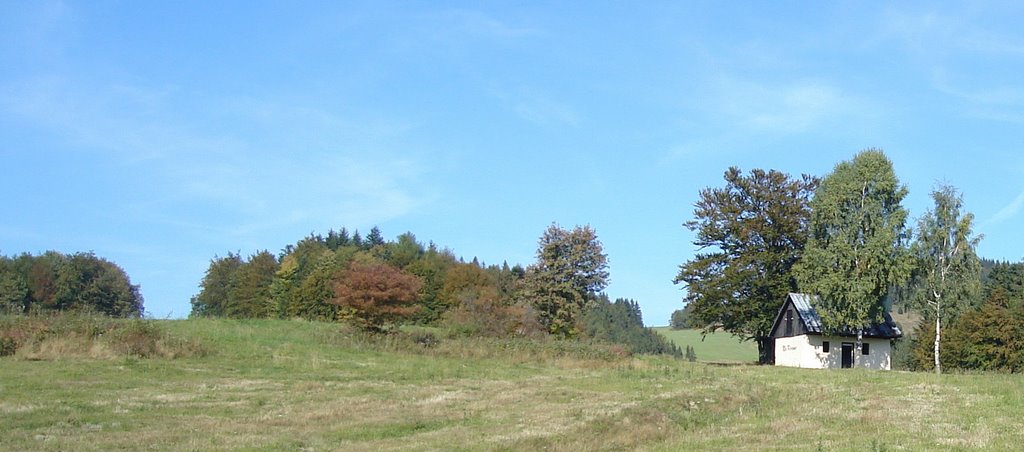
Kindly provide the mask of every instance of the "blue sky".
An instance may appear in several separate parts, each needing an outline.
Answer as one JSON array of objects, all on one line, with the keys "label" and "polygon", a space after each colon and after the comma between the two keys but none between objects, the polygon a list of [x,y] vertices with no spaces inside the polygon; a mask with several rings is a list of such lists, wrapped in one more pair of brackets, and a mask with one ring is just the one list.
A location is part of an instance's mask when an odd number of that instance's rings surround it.
[{"label": "blue sky", "polygon": [[594,226],[610,258],[610,296],[637,299],[648,324],[663,325],[681,304],[682,288],[671,283],[680,264],[693,257],[692,235],[683,226],[702,187],[719,186],[729,165],[822,175],[866,147],[884,148],[910,193],[904,204],[916,219],[930,206],[929,192],[938,181],[958,186],[983,238],[981,256],[1015,261],[1024,258],[1024,243],[1018,237],[1024,217],[1024,39],[1022,7],[1015,3],[687,2],[146,2],[0,1],[0,191],[3,195],[0,254],[92,251],[121,265],[142,289],[148,314],[157,317],[185,317],[210,258],[232,252],[276,251],[308,234],[345,226],[365,232],[377,224],[389,240],[406,231],[487,263],[532,263],[539,235],[550,224]]}]

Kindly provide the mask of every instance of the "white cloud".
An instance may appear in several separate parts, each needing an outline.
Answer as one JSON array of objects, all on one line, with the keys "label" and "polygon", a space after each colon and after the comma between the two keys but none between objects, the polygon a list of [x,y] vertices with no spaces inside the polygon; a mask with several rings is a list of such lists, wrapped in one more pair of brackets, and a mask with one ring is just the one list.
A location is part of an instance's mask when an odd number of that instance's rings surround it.
[{"label": "white cloud", "polygon": [[982,80],[976,75],[972,73],[966,73],[958,77],[951,76],[948,70],[937,68],[932,70],[931,85],[935,90],[960,102],[958,113],[971,117],[985,120],[1018,124],[1024,123],[1024,87],[1016,84],[1016,80],[1000,81]]},{"label": "white cloud", "polygon": [[988,8],[974,8],[969,6],[956,10],[931,10],[923,12],[890,9],[881,16],[877,34],[871,42],[872,46],[901,49],[907,55],[907,67],[917,66],[925,80],[925,84],[954,102],[959,113],[973,118],[1018,124],[1024,119],[1024,86],[1019,82],[1020,60],[1024,53],[1024,36],[1015,22],[1005,20],[1016,13]]},{"label": "white cloud", "polygon": [[730,77],[723,77],[716,81],[705,106],[718,114],[727,116],[731,122],[748,130],[793,134],[805,132],[827,121],[833,121],[852,114],[866,111],[862,101],[845,94],[838,88],[826,82],[814,80],[802,80],[780,84],[770,84]]},{"label": "white cloud", "polygon": [[237,205],[243,207],[244,221],[236,226],[240,232],[247,233],[305,225],[317,228],[346,225],[358,226],[383,222],[409,213],[427,199],[413,194],[413,189],[423,169],[413,161],[370,155],[359,158],[343,155],[311,155],[300,158],[273,154],[260,157],[242,172],[227,168],[203,182],[213,181],[213,186],[192,187],[196,194],[229,206]]},{"label": "white cloud", "polygon": [[986,221],[986,224],[997,224],[1003,222],[1016,216],[1024,206],[1024,192],[1021,192],[1018,196],[994,215],[990,219]]},{"label": "white cloud", "polygon": [[1024,39],[1016,35],[1003,32],[988,26],[978,26],[971,21],[978,15],[968,11],[941,12],[933,10],[922,12],[911,12],[889,8],[881,17],[878,34],[873,41],[879,45],[885,45],[894,40],[910,52],[918,56],[933,57],[947,56],[961,52],[972,54],[995,56],[1024,56]]},{"label": "white cloud", "polygon": [[[122,207],[146,221],[233,236],[265,233],[279,228],[377,224],[407,214],[430,197],[419,177],[428,170],[402,147],[401,137],[412,127],[406,123],[372,119],[350,119],[307,106],[238,101],[221,108],[209,103],[207,111],[182,114],[183,93],[170,89],[154,89],[142,86],[76,84],[60,77],[45,77],[0,88],[0,113],[53,131],[56,136],[73,144],[68,152],[100,153],[126,170],[145,175],[147,187],[124,187],[146,193],[132,196],[139,201]],[[207,126],[212,117],[218,121],[218,127]]]},{"label": "white cloud", "polygon": [[540,96],[532,95],[517,100],[513,108],[516,113],[521,117],[531,122],[541,125],[551,126],[564,125],[574,126],[578,125],[580,121],[579,116],[570,106]]},{"label": "white cloud", "polygon": [[517,38],[536,35],[540,33],[536,28],[515,26],[478,11],[462,10],[456,10],[448,13],[448,17],[455,23],[457,28],[461,29],[471,34],[489,36],[501,38]]},{"label": "white cloud", "polygon": [[516,89],[503,89],[495,90],[494,94],[501,102],[508,109],[524,120],[543,126],[579,126],[582,118],[572,106],[554,99],[533,89],[524,87]]}]

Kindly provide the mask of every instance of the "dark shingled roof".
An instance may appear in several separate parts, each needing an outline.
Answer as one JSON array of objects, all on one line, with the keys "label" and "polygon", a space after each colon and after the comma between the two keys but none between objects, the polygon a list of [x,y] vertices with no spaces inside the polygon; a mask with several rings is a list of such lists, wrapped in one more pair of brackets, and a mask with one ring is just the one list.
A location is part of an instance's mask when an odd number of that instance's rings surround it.
[{"label": "dark shingled roof", "polygon": [[[789,293],[788,300],[792,302],[796,309],[800,318],[807,330],[808,334],[823,334],[822,329],[822,323],[821,319],[813,305],[818,301],[818,297],[806,294],[798,293]],[[863,337],[882,338],[897,338],[902,336],[902,333],[888,312],[884,312],[884,322],[880,324],[874,324],[863,330]],[[836,334],[840,336],[857,336],[857,331],[846,331]],[[781,316],[786,304],[785,302],[778,316]]]}]

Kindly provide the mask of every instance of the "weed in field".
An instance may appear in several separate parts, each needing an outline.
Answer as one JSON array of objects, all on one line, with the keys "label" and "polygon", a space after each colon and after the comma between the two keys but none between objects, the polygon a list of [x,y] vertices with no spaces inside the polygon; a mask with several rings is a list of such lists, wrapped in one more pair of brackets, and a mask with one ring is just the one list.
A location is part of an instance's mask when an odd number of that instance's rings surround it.
[{"label": "weed in field", "polygon": [[13,355],[16,352],[18,344],[15,341],[13,337],[6,336],[2,336],[0,339],[0,357]]}]

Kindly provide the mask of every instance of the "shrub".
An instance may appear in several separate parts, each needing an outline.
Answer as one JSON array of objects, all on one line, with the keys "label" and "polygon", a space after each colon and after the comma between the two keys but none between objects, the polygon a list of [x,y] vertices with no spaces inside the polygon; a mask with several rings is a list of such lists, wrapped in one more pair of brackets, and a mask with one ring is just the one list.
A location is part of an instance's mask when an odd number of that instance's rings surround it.
[{"label": "shrub", "polygon": [[458,296],[460,305],[444,315],[444,324],[456,335],[465,336],[510,337],[516,336],[525,337],[538,337],[546,335],[545,329],[538,320],[533,309],[525,304],[517,304],[507,305],[498,300],[496,292],[486,293],[479,293],[472,291],[467,291]]},{"label": "shrub", "polygon": [[0,357],[13,355],[17,349],[17,344],[13,337],[5,336],[0,337]]},{"label": "shrub", "polygon": [[156,321],[141,319],[114,319],[87,312],[68,312],[30,315],[0,316],[0,355],[17,355],[28,359],[47,360],[70,358],[108,359],[126,356],[144,358],[174,358],[205,355],[207,351],[203,345],[194,339],[184,339],[171,336]]},{"label": "shrub", "polygon": [[408,333],[408,337],[412,342],[425,348],[430,348],[438,344],[440,341],[435,334],[429,331],[424,331],[419,330]]}]

